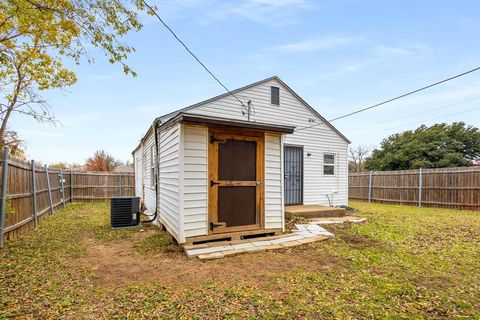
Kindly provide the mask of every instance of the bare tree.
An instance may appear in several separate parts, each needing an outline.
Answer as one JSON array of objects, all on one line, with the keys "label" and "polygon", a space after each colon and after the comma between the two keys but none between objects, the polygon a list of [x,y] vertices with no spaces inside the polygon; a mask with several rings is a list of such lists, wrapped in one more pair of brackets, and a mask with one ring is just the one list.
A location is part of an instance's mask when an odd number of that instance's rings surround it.
[{"label": "bare tree", "polygon": [[364,171],[364,162],[366,158],[370,153],[372,149],[372,147],[363,145],[359,145],[355,147],[349,147],[349,171],[352,172],[360,172]]}]

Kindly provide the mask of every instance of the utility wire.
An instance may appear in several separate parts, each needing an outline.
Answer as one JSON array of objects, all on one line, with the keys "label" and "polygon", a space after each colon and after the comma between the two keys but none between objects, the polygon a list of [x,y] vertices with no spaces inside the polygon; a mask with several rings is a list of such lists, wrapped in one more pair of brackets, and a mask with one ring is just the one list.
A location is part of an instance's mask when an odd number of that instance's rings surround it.
[{"label": "utility wire", "polygon": [[[437,117],[426,119],[429,120],[435,120],[439,119],[469,112],[477,110],[480,110],[480,107],[477,106],[477,107],[457,112],[448,114],[445,114]],[[425,123],[425,120],[421,121],[418,121],[394,127],[387,128],[385,129],[379,130],[376,132],[383,132],[409,126],[414,124]],[[356,135],[356,137],[363,136],[368,135],[366,134],[359,134],[361,135]]]},{"label": "utility wire", "polygon": [[[368,107],[363,108],[358,110],[338,117],[329,120],[327,121],[331,122],[351,116],[386,104],[405,97],[419,92],[441,84],[461,77],[474,72],[480,70],[480,66],[475,68],[448,78],[420,88],[381,102]],[[321,122],[312,125],[300,128],[295,130],[296,131],[304,130],[321,124]]]},{"label": "utility wire", "polygon": [[156,17],[163,25],[173,36],[184,48],[210,75],[212,78],[240,103],[243,108],[248,112],[248,107],[231,91],[217,78],[214,74],[189,48],[177,35],[167,24],[160,16],[152,6],[148,4],[145,0],[142,0],[142,2]]},{"label": "utility wire", "polygon": [[362,130],[387,123],[396,122],[399,120],[401,120],[415,116],[428,113],[434,111],[443,109],[462,104],[478,100],[480,99],[480,96],[478,96],[473,98],[441,106],[432,108],[427,110],[410,114],[401,117],[397,117],[394,119],[378,122],[372,124],[367,127],[360,127],[354,128],[351,130]]},{"label": "utility wire", "polygon": [[[426,119],[429,120],[435,120],[443,118],[457,115],[473,111],[478,110],[480,109],[480,107],[478,106],[476,107],[461,111],[448,114],[445,114],[437,117]],[[424,123],[425,121],[426,120],[422,121],[418,121],[410,123],[395,127],[391,128],[384,129],[378,131],[386,131],[390,130],[405,127],[414,124],[420,123]]]}]

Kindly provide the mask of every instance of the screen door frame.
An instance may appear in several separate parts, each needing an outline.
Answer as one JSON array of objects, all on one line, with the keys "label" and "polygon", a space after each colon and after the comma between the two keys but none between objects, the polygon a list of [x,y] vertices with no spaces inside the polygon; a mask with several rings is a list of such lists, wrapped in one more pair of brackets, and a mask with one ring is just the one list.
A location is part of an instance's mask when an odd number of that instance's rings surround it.
[{"label": "screen door frame", "polygon": [[[246,129],[234,129],[209,127],[208,166],[209,222],[208,229],[210,234],[252,230],[256,230],[264,228],[264,177],[265,155],[265,132]],[[256,181],[218,181],[219,155],[219,144],[223,143],[229,139],[243,141],[252,141],[256,142]],[[231,186],[256,186],[255,207],[255,224],[228,227],[218,219],[218,193],[219,187],[228,187]]]}]

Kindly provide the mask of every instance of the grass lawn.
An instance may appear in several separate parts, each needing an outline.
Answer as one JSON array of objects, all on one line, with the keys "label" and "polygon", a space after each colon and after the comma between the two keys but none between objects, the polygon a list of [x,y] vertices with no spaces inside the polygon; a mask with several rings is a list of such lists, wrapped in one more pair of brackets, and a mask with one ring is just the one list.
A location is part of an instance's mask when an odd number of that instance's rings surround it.
[{"label": "grass lawn", "polygon": [[120,230],[110,230],[108,204],[75,204],[45,219],[39,228],[12,242],[0,253],[0,319],[93,319],[184,318],[189,319],[250,318],[273,319],[380,318],[403,319],[422,318],[426,319],[443,318],[480,319],[480,213],[476,212],[383,205],[353,202],[349,204],[360,210],[356,215],[369,218],[369,223],[327,227],[337,235],[335,239],[284,250],[254,254],[248,254],[212,261],[188,260],[171,241],[170,237],[153,226]]}]

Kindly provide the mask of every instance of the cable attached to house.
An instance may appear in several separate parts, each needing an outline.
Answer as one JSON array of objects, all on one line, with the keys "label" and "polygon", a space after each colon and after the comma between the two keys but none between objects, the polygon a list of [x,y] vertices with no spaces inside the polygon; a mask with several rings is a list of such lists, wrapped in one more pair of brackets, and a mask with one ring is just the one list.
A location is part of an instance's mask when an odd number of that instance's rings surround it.
[{"label": "cable attached to house", "polygon": [[[144,215],[150,219],[146,221],[141,221],[144,223],[150,223],[155,221],[158,215],[158,207],[157,209],[158,201],[158,188],[159,172],[156,173],[158,174],[154,174],[155,182],[155,212],[151,215],[146,214],[145,212],[140,212]],[[158,153],[159,155],[158,148],[159,150],[158,143],[158,137],[157,135],[158,123],[156,120],[152,125],[153,129],[155,148],[155,168],[154,173],[156,169],[157,171],[158,165]]]}]

